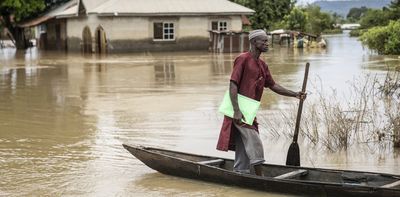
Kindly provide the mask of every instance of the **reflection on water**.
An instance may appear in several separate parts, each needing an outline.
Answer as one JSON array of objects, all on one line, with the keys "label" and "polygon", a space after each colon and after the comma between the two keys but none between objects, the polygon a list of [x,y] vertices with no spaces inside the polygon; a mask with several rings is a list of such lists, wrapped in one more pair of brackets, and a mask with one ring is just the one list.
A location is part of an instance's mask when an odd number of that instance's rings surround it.
[{"label": "reflection on water", "polygon": [[170,58],[168,58],[161,61],[157,61],[154,65],[154,69],[155,77],[157,81],[161,81],[165,83],[170,84],[174,82],[175,78],[175,65],[174,61]]},{"label": "reflection on water", "polygon": [[[32,48],[24,52],[11,49],[1,49],[0,54],[0,172],[0,196],[80,195],[99,196],[163,196],[167,195],[188,196],[227,196],[265,196],[265,193],[233,187],[177,178],[159,174],[148,168],[122,148],[121,143],[148,145],[188,152],[227,157],[233,157],[233,153],[217,152],[215,148],[222,118],[217,109],[223,94],[228,87],[229,77],[236,54],[214,54],[199,52],[124,54],[99,57],[51,52],[40,52]],[[310,92],[314,92],[313,86],[332,87],[340,91],[348,88],[348,81],[364,73],[381,73],[388,67],[399,65],[398,57],[374,55],[364,49],[356,39],[344,35],[328,36],[328,48],[295,50],[286,48],[274,48],[262,56],[269,65],[275,81],[291,89],[300,89],[306,61],[311,62],[310,79]],[[374,146],[354,148],[346,152],[328,153],[324,150],[316,150],[301,143],[302,165],[309,166],[377,171],[400,174],[398,153],[389,148],[383,150]],[[284,164],[290,140],[263,135],[267,163]],[[266,117],[273,117],[274,113],[292,108],[297,101],[276,95],[267,90],[264,94],[259,114]],[[267,123],[261,125],[261,133],[268,133],[270,129]],[[280,196],[273,193],[266,196]]]},{"label": "reflection on water", "polygon": [[[138,191],[137,195],[138,194],[144,196],[179,196],[183,197],[190,196],[216,196],[214,197],[222,196],[232,196],[236,197],[247,196],[252,196],[256,197],[260,196],[266,196],[266,192],[263,192],[228,186],[224,185],[197,181],[193,180],[170,176],[159,173],[147,173],[131,184],[137,187],[142,189],[146,191]],[[294,195],[267,193],[267,197],[290,197]],[[164,183],[162,184],[155,185],[154,182]]]},{"label": "reflection on water", "polygon": [[84,116],[80,113],[83,107],[80,99],[68,96],[68,86],[62,82],[67,80],[67,67],[63,66],[56,68],[50,65],[37,65],[28,63],[24,65],[19,64],[17,60],[2,62],[0,81],[0,143],[0,172],[2,176],[0,191],[10,195],[35,193],[42,194],[57,192],[53,185],[63,185],[65,180],[74,178],[74,174],[69,173],[69,169],[80,169],[85,167],[81,163],[91,159],[90,147],[85,144],[88,139],[89,132],[81,132],[93,130],[89,116],[87,121],[83,121]]},{"label": "reflection on water", "polygon": [[228,55],[224,54],[212,54],[211,63],[212,73],[217,76],[220,75],[225,76],[230,74],[232,70],[233,60],[234,60],[234,56],[230,55],[231,56],[225,57]]}]

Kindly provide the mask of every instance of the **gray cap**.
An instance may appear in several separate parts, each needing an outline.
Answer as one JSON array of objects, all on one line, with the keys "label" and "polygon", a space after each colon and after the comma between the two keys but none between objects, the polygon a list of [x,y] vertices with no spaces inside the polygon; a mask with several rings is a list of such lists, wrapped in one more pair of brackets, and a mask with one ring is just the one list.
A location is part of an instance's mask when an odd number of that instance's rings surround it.
[{"label": "gray cap", "polygon": [[266,32],[265,31],[261,29],[257,29],[257,30],[250,31],[249,34],[249,40],[250,40],[256,37],[261,36],[267,36]]}]

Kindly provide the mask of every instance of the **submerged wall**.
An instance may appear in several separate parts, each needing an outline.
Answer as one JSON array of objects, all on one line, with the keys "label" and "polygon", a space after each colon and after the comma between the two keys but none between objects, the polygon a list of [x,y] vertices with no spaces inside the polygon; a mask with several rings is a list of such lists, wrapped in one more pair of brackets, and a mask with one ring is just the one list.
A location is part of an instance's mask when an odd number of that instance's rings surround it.
[{"label": "submerged wall", "polygon": [[[209,44],[209,34],[208,30],[211,29],[211,21],[220,19],[227,21],[228,29],[234,31],[241,31],[242,27],[241,16],[221,17],[215,16],[211,17],[207,16],[183,16],[161,17],[144,17],[122,16],[114,16],[100,17],[96,15],[87,16],[67,19],[67,41],[68,51],[81,51],[83,40],[83,30],[86,25],[91,31],[91,37],[94,53],[98,42],[96,38],[97,29],[100,27],[104,30],[106,39],[107,51],[110,53],[117,52],[150,51],[171,51],[194,50],[208,50]],[[174,40],[153,40],[154,22],[167,22],[174,23]]]},{"label": "submerged wall", "polygon": [[38,47],[39,45],[40,49],[48,50],[56,50],[65,51],[67,48],[67,37],[66,24],[66,20],[64,19],[60,19],[62,20],[51,20],[45,23],[46,29],[45,33],[40,34]]}]

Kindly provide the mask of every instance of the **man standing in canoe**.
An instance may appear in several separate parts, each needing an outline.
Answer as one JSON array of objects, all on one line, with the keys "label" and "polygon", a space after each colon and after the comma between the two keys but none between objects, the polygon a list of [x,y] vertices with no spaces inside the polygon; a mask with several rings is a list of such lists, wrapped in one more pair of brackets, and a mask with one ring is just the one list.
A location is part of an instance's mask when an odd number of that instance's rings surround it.
[{"label": "man standing in canoe", "polygon": [[260,102],[264,87],[272,89],[272,91],[281,95],[302,99],[306,99],[306,94],[301,92],[295,92],[287,89],[277,84],[273,79],[270,73],[267,65],[264,61],[260,59],[260,53],[268,51],[268,38],[265,30],[254,30],[249,33],[249,38],[251,47],[249,52],[242,53],[235,59],[233,69],[230,80],[229,92],[234,111],[234,117],[232,118],[225,116],[222,126],[217,146],[218,150],[226,151],[231,150],[235,151],[234,171],[244,173],[248,173],[253,172],[257,175],[262,176],[261,164],[265,161],[264,156],[263,146],[258,133],[258,124],[255,118],[253,125],[246,125],[241,121],[244,117],[238,106],[237,94],[240,94]]}]

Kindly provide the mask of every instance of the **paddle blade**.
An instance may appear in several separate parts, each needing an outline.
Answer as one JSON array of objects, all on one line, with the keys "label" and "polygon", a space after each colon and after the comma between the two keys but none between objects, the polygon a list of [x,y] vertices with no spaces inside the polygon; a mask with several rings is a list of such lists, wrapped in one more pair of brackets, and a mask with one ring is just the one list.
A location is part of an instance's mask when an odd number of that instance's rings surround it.
[{"label": "paddle blade", "polygon": [[300,152],[298,144],[295,142],[294,142],[290,145],[287,156],[286,165],[299,166],[300,166]]}]

